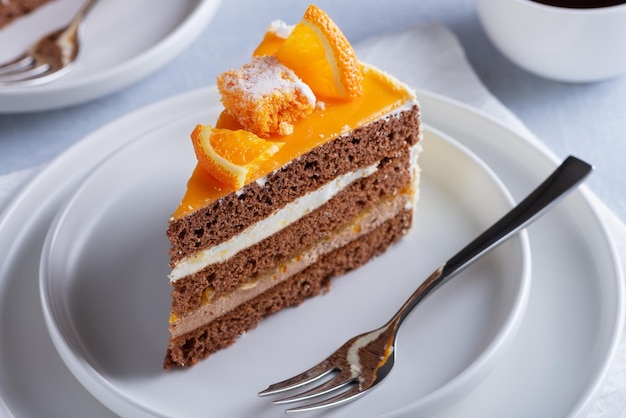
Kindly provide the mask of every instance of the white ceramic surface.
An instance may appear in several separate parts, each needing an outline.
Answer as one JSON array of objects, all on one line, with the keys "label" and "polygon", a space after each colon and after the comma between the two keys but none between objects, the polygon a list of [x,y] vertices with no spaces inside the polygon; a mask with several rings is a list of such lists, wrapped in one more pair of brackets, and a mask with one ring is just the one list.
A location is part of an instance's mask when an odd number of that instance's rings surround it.
[{"label": "white ceramic surface", "polygon": [[616,6],[588,9],[576,9],[548,6],[529,0],[477,0],[477,8],[480,19],[489,37],[502,53],[518,65],[535,74],[552,79],[569,82],[590,82],[615,77],[626,73],[626,4]]},{"label": "white ceramic surface", "polygon": [[[137,123],[153,127],[105,162],[81,186],[53,224],[42,254],[41,289],[44,312],[53,341],[69,368],[93,395],[121,416],[205,416],[207,401],[214,416],[275,416],[281,408],[268,408],[269,401],[255,394],[270,383],[309,367],[351,336],[383,324],[430,272],[509,209],[512,204],[499,180],[466,150],[430,131],[425,137],[420,212],[411,234],[386,253],[364,267],[334,282],[330,293],[266,320],[234,345],[188,370],[173,373],[162,370],[169,305],[167,241],[163,233],[165,221],[180,199],[183,187],[196,162],[188,136],[195,123],[207,117],[202,106],[190,105],[187,116],[164,126],[148,118]],[[530,285],[530,258],[523,239],[517,237],[428,299],[403,326],[399,340],[397,368],[383,386],[362,400],[324,415],[386,415],[404,406],[423,414],[435,414],[466,394],[494,368],[521,323]],[[219,109],[218,95],[212,95],[203,105]],[[363,303],[353,303],[356,295]]]},{"label": "white ceramic surface", "polygon": [[[0,113],[17,113],[55,109],[88,101],[119,90],[148,75],[173,59],[189,45],[204,29],[213,16],[221,0],[199,0],[167,1],[154,8],[154,2],[149,0],[106,0],[98,3],[86,18],[81,35],[81,50],[78,60],[68,74],[53,82],[37,86],[0,86]],[[82,0],[57,0],[16,21],[0,30],[0,62],[4,62],[18,55],[39,38],[67,22],[81,4]]]},{"label": "white ceramic surface", "polygon": [[[445,417],[525,417],[584,416],[584,412],[594,400],[612,358],[621,331],[623,311],[622,277],[612,245],[583,188],[575,193],[529,230],[533,263],[533,283],[526,315],[517,336],[494,371],[467,397],[439,416]],[[74,416],[109,417],[114,416],[83,389],[67,370],[58,356],[46,332],[37,292],[38,259],[47,230],[60,205],[73,193],[80,181],[105,157],[145,130],[135,122],[148,117],[168,123],[186,115],[185,103],[202,103],[212,90],[196,92],[147,107],[95,132],[73,147],[52,163],[20,193],[0,217],[0,386],[0,415],[23,417],[70,417]],[[424,119],[431,125],[451,133],[489,164],[503,180],[516,199],[521,198],[558,164],[522,138],[481,114],[455,102],[426,93],[420,93],[420,101],[425,110]],[[396,416],[406,416],[409,412],[400,410]]]}]

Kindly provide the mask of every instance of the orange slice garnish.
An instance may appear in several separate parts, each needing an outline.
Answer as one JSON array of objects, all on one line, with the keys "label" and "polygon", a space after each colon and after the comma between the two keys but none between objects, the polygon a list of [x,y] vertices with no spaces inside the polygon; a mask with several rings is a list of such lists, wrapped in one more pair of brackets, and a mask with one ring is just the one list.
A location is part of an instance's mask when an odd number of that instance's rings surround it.
[{"label": "orange slice garnish", "polygon": [[[289,68],[310,87],[313,92],[318,96],[330,98],[354,99],[362,95],[362,88],[363,79],[361,66],[352,47],[338,27],[325,12],[311,4],[307,9],[302,19],[294,28],[291,33],[278,48],[275,55],[281,63]],[[278,40],[272,39],[273,45]]]},{"label": "orange slice garnish", "polygon": [[219,181],[233,190],[237,190],[251,181],[250,175],[254,173],[257,167],[277,152],[284,143],[265,140],[250,132],[243,130],[215,129],[207,125],[197,125],[191,135],[194,149],[200,166]]}]

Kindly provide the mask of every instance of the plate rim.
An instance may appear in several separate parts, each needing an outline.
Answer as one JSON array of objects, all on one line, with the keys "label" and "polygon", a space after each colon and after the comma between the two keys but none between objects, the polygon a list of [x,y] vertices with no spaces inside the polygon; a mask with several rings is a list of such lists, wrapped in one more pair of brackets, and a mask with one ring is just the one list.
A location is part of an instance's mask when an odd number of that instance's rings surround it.
[{"label": "plate rim", "polygon": [[[108,124],[71,146],[33,177],[23,189],[10,200],[0,213],[0,230],[10,233],[22,244],[22,235],[28,235],[15,224],[9,224],[14,217],[21,219],[28,215],[19,213],[22,206],[30,207],[41,200],[33,195],[42,187],[51,187],[45,180],[49,174],[68,171],[64,167],[67,163],[78,160],[88,154],[86,150],[101,137],[106,135]],[[583,205],[591,212],[596,224],[602,229],[601,233],[610,252],[607,256],[613,260],[612,266],[615,274],[610,282],[617,286],[618,294],[615,295],[618,309],[615,313],[617,320],[613,327],[613,334],[607,351],[599,353],[605,357],[600,369],[596,371],[596,380],[586,383],[584,395],[576,405],[568,405],[574,411],[583,411],[593,399],[607,373],[610,364],[615,354],[621,331],[617,332],[623,322],[624,301],[623,279],[612,238],[609,234],[604,221],[591,201],[592,193],[584,186],[575,192],[583,201]],[[509,131],[516,139],[516,146],[529,149],[538,157],[549,160],[551,165],[556,166],[556,158],[538,145],[530,142],[495,118],[462,102],[424,90],[418,90],[418,97],[457,113],[461,112],[483,124],[493,125],[500,130]],[[127,123],[138,114],[162,109],[165,102],[176,99],[183,100],[188,96],[199,94],[212,87],[189,92],[146,106],[118,119],[116,122],[126,126],[132,132],[139,135],[140,129]],[[58,201],[67,190],[75,186],[75,182],[69,180],[45,198],[49,205],[58,206]],[[0,253],[0,274],[10,262],[10,251]],[[120,145],[112,140],[103,150],[107,155]],[[10,250],[9,244],[0,242],[0,246]],[[0,393],[0,400],[6,399]],[[85,175],[84,170],[79,175]],[[7,403],[3,401],[0,406]]]},{"label": "plate rim", "polygon": [[[600,208],[593,202],[596,197],[589,187],[584,183],[571,193],[572,199],[579,198],[582,205],[591,214],[591,218],[599,230],[602,237],[611,262],[611,269],[614,275],[616,289],[615,298],[616,308],[610,341],[608,343],[608,349],[600,366],[596,371],[595,378],[586,385],[586,390],[575,404],[571,405],[568,416],[580,416],[584,415],[596,399],[609,372],[612,363],[617,354],[622,335],[626,333],[625,327],[626,323],[626,277],[617,248],[615,240],[609,231],[609,227],[600,212]],[[529,149],[555,169],[561,161],[558,156],[538,140],[531,142],[522,135],[493,116],[458,100],[433,92],[422,92],[422,96],[428,101],[447,107],[453,111],[463,113],[465,117],[474,118],[482,122],[486,121],[488,125],[515,138],[521,146]]]}]

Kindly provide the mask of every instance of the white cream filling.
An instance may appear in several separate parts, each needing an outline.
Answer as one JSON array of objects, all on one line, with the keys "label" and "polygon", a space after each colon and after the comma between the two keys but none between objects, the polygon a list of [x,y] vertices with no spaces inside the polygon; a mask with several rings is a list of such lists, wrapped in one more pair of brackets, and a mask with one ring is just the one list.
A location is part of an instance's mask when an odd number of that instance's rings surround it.
[{"label": "white cream filling", "polygon": [[407,204],[407,209],[411,209],[411,206],[415,206],[419,198],[419,189],[421,170],[418,163],[418,159],[420,154],[422,150],[422,145],[423,135],[420,131],[419,137],[419,141],[411,147],[410,152],[410,161],[411,183],[410,189],[412,198]]},{"label": "white cream filling", "polygon": [[346,187],[356,180],[370,176],[377,171],[377,164],[369,166],[340,176],[316,190],[291,202],[268,217],[252,225],[236,236],[220,244],[194,254],[181,260],[174,268],[169,277],[172,282],[197,272],[209,265],[226,260],[240,251],[249,247],[265,239],[296,221],[326,203]]}]

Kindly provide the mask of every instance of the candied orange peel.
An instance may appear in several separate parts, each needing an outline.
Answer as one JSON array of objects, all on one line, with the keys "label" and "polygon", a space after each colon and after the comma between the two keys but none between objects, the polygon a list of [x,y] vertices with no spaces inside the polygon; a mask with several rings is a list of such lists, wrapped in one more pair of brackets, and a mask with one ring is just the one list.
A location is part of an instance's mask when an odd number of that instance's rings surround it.
[{"label": "candied orange peel", "polygon": [[272,134],[277,134],[282,136],[291,134],[293,130],[293,123],[310,114],[315,107],[316,99],[310,88],[299,79],[293,71],[280,63],[276,57],[270,56],[253,57],[253,60],[239,69],[227,71],[218,76],[217,82],[223,104],[227,111],[246,129],[262,137],[268,137]]},{"label": "candied orange peel", "polygon": [[237,190],[252,180],[251,176],[260,165],[278,151],[285,143],[269,141],[259,137],[253,133],[243,130],[215,129],[208,125],[197,125],[191,135],[194,149],[200,166],[216,179],[232,190]]},{"label": "candied orange peel", "polygon": [[[352,100],[360,97],[363,93],[363,78],[361,65],[352,47],[342,32],[332,19],[322,10],[314,5],[310,5],[299,23],[297,23],[289,35],[276,50],[275,54],[281,63],[295,72],[295,74],[311,87],[316,96]],[[271,43],[267,41],[269,51],[278,40],[271,37]]]}]

